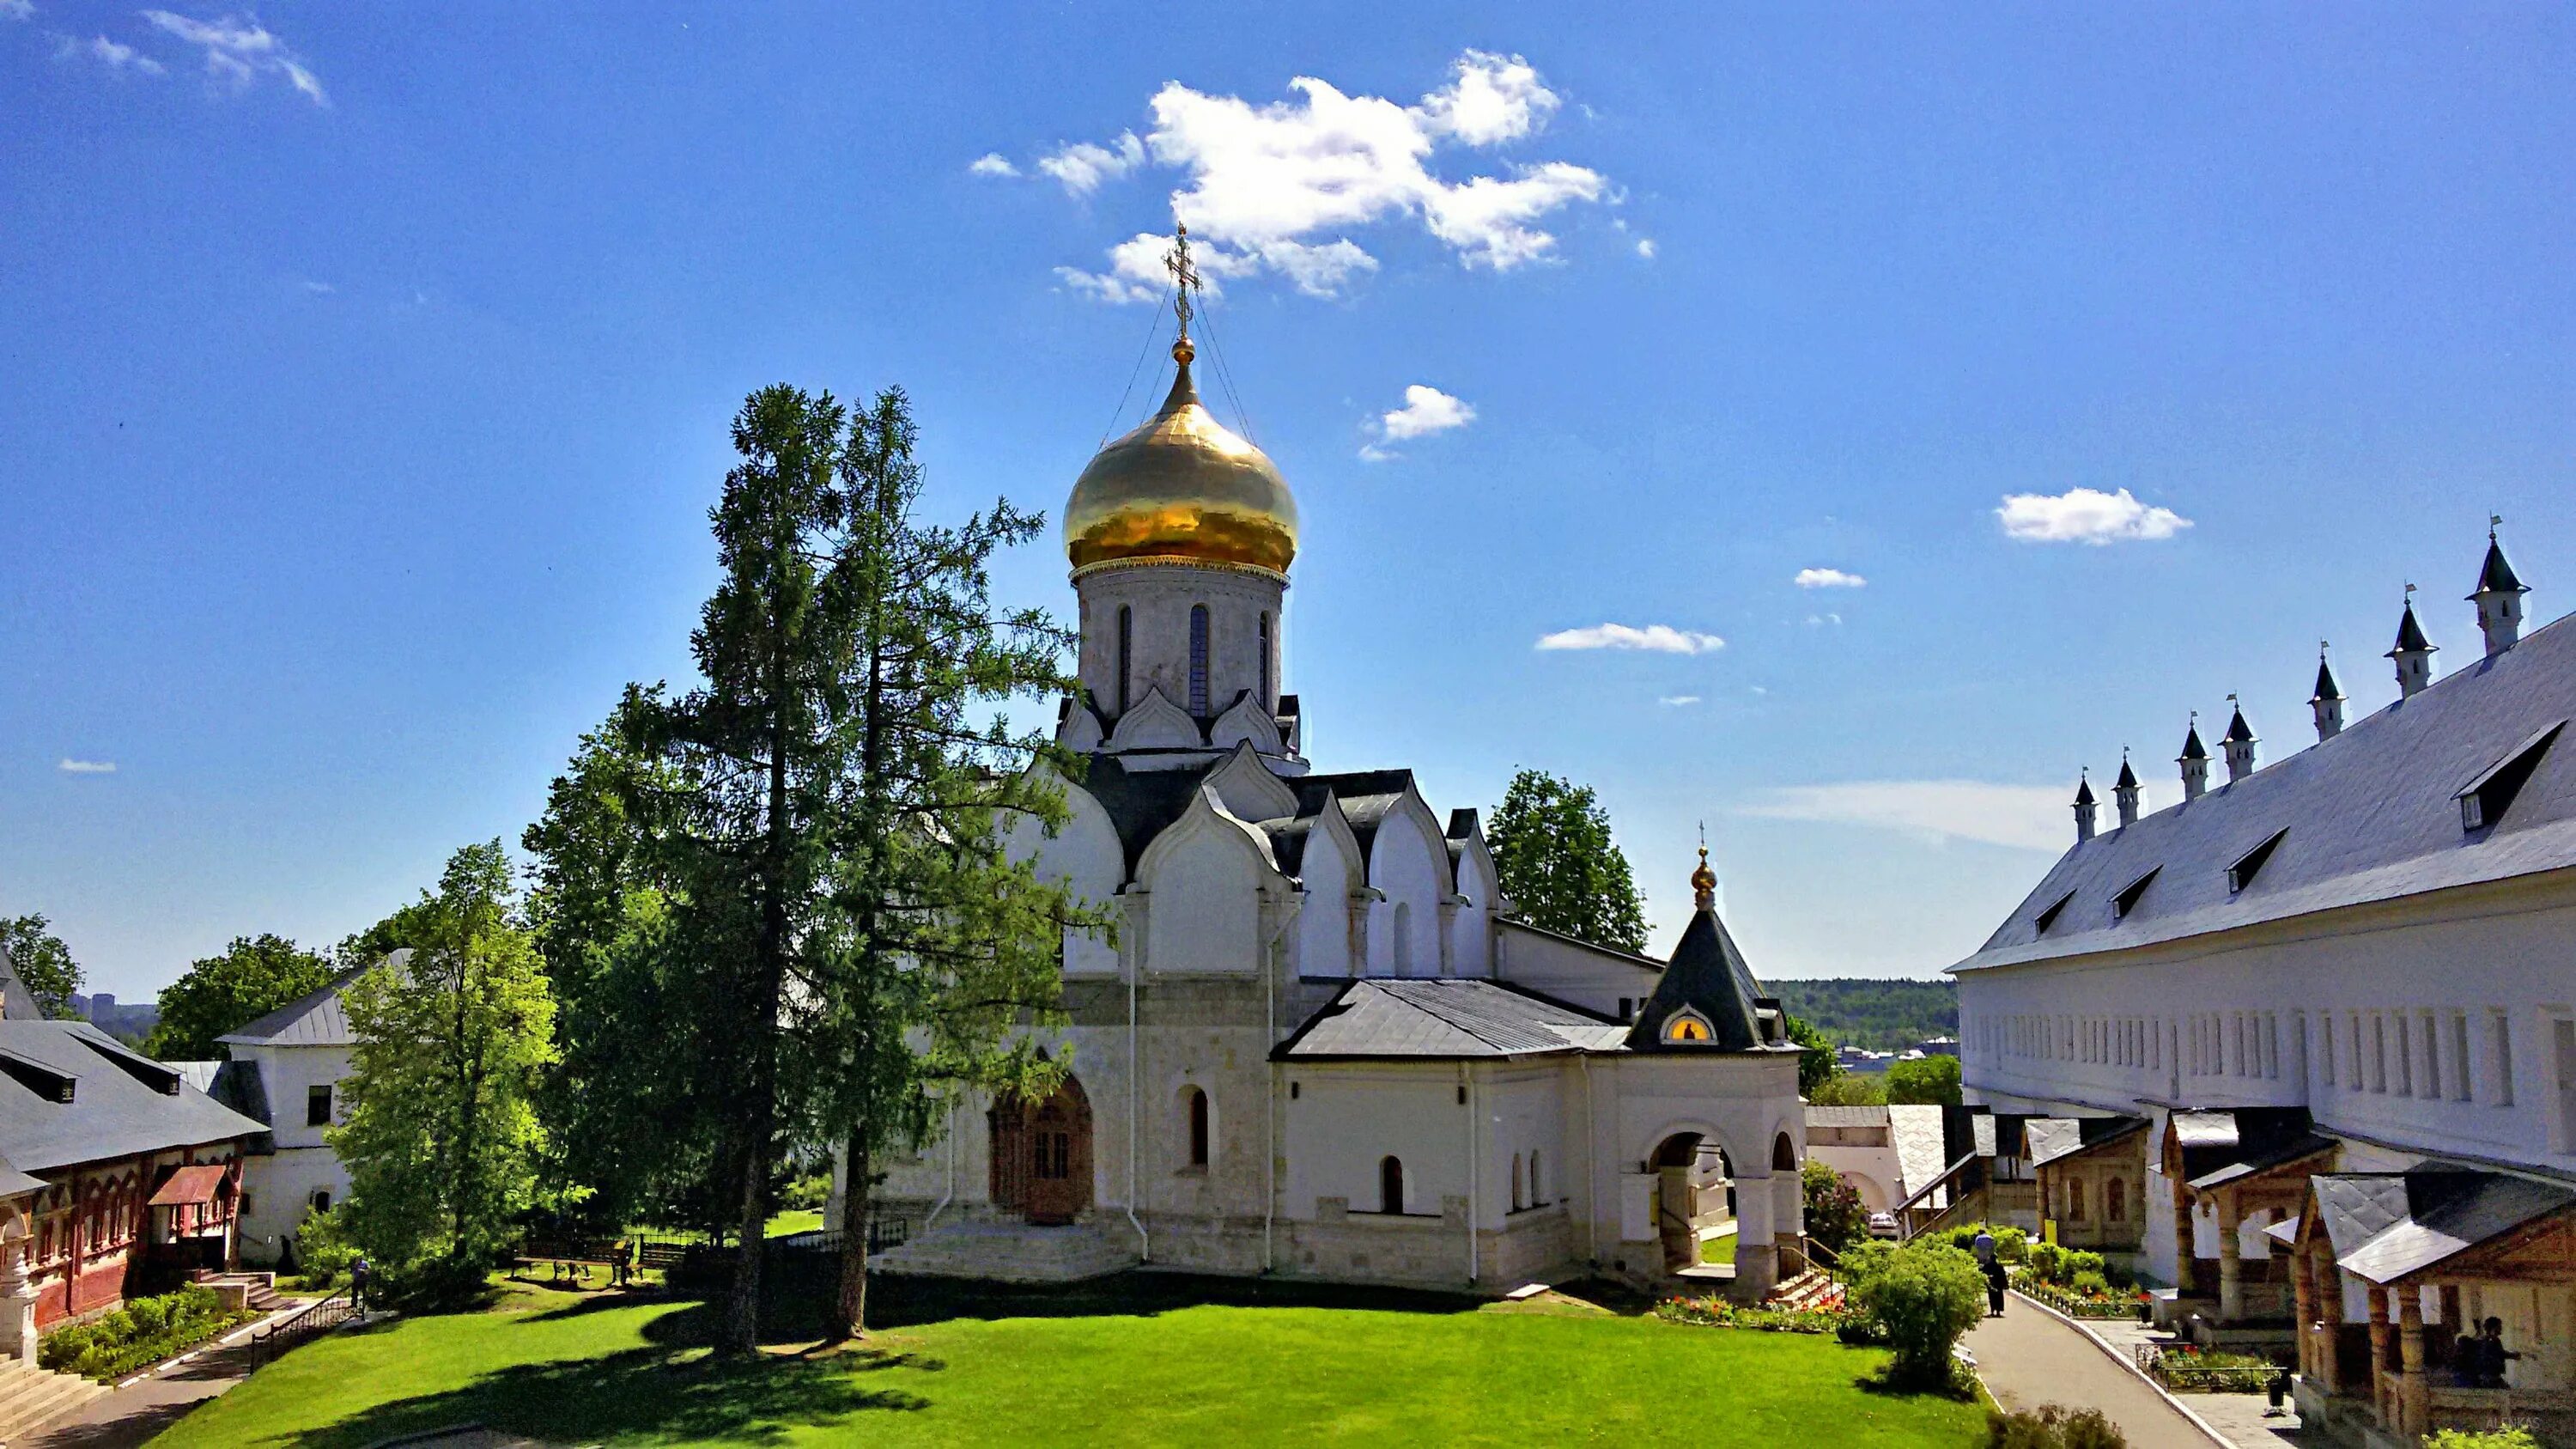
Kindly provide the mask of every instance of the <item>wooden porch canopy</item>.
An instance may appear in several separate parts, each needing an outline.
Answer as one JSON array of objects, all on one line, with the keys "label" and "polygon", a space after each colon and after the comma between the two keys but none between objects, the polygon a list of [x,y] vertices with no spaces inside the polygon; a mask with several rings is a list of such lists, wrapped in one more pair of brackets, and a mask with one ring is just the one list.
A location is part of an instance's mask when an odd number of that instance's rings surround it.
[{"label": "wooden porch canopy", "polygon": [[2566,1282],[2576,1271],[2576,1190],[2497,1173],[2447,1168],[2394,1174],[2321,1174],[2311,1178],[2309,1207],[2301,1216],[2298,1245],[2309,1248],[2322,1236],[2337,1266],[2379,1287],[2407,1287],[2466,1278]]},{"label": "wooden porch canopy", "polygon": [[154,1193],[148,1202],[151,1207],[176,1207],[213,1204],[229,1170],[225,1164],[199,1164],[180,1167]]}]

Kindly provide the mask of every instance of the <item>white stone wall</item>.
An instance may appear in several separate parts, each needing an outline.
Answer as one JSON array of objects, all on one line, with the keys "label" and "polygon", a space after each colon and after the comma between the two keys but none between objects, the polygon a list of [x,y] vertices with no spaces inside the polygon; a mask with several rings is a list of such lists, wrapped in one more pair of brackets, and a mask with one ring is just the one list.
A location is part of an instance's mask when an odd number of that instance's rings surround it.
[{"label": "white stone wall", "polygon": [[350,1177],[336,1155],[325,1147],[287,1148],[268,1155],[248,1155],[244,1160],[243,1189],[250,1205],[237,1224],[243,1261],[259,1266],[275,1266],[288,1237],[298,1233],[316,1192],[327,1191],[335,1205],[347,1199]]},{"label": "white stone wall", "polygon": [[[1114,718],[1117,710],[1117,615],[1121,605],[1131,609],[1130,701],[1141,700],[1150,685],[1186,710],[1189,704],[1189,618],[1192,605],[1205,605],[1209,614],[1209,715],[1222,711],[1240,692],[1258,689],[1260,681],[1260,620],[1265,612],[1271,618],[1271,650],[1280,657],[1285,581],[1250,570],[1167,563],[1141,563],[1107,568],[1088,574],[1076,584],[1081,635],[1079,678],[1099,709]],[[1273,664],[1274,692],[1285,689]]]},{"label": "white stone wall", "polygon": [[1657,969],[1631,958],[1518,926],[1505,919],[1492,924],[1495,977],[1617,1019],[1619,1003],[1624,999],[1634,1007],[1651,994],[1660,975]]},{"label": "white stone wall", "polygon": [[1369,885],[1384,896],[1371,910],[1366,975],[1430,978],[1443,975],[1443,910],[1450,896],[1446,843],[1419,804],[1409,800],[1382,819],[1369,852]]}]

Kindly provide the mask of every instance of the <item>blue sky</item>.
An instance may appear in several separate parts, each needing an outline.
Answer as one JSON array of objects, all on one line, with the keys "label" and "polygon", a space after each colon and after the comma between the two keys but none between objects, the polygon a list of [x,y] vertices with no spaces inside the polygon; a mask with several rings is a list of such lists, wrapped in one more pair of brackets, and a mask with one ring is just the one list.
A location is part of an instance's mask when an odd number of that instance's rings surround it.
[{"label": "blue sky", "polygon": [[[2575,589],[2576,99],[2570,12],[2533,6],[1415,7],[267,6],[253,12],[0,0],[0,747],[0,912],[47,911],[103,989],[141,998],[234,934],[272,930],[324,944],[410,897],[460,843],[520,833],[573,742],[629,680],[677,676],[712,563],[703,517],[727,463],[725,419],[757,384],[911,391],[942,511],[1007,495],[1054,512],[1091,449],[1156,394],[1134,369],[1153,309],[1122,302],[1111,249],[1185,210],[1216,251],[1213,323],[1255,435],[1293,482],[1307,523],[1288,616],[1288,667],[1322,768],[1414,766],[1434,806],[1490,805],[1517,764],[1599,786],[1669,944],[1704,819],[1736,932],[1766,975],[1928,974],[1970,950],[2049,863],[2078,765],[2111,771],[2128,742],[2162,805],[2186,715],[2241,690],[2269,756],[2300,746],[2317,641],[2329,638],[2357,706],[2382,704],[2401,583],[2417,580],[2446,665],[2477,652],[2467,593],[2492,509],[2545,620]],[[1058,550],[1006,559],[1001,592],[1069,608]]]}]

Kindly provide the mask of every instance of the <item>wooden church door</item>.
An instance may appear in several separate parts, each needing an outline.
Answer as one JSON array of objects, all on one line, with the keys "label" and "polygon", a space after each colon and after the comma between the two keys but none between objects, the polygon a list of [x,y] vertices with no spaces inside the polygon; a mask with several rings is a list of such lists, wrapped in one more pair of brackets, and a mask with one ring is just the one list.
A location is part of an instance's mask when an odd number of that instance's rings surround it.
[{"label": "wooden church door", "polygon": [[1068,1225],[1092,1205],[1092,1114],[1080,1083],[1069,1075],[1054,1094],[1040,1103],[1012,1102],[997,1104],[991,1115],[991,1193],[997,1206],[1020,1211],[1027,1222],[1037,1225]]}]

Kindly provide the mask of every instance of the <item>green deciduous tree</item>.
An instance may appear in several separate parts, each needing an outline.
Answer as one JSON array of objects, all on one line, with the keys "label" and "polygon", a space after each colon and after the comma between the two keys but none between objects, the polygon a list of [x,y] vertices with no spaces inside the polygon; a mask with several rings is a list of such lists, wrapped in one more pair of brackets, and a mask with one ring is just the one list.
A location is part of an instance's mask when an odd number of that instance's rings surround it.
[{"label": "green deciduous tree", "polygon": [[1886,1104],[1887,1096],[1884,1082],[1879,1076],[1839,1071],[1806,1094],[1811,1104],[1838,1106],[1873,1106]]},{"label": "green deciduous tree", "polygon": [[1642,906],[1627,860],[1614,841],[1607,816],[1592,789],[1537,770],[1524,768],[1514,775],[1486,830],[1501,890],[1520,918],[1542,928],[1617,949],[1642,953],[1647,942]]},{"label": "green deciduous tree", "polygon": [[83,973],[66,944],[49,931],[48,918],[38,912],[11,918],[0,918],[0,952],[4,952],[19,977],[47,1017],[71,1016],[71,999],[83,983]]},{"label": "green deciduous tree", "polygon": [[327,1139],[352,1175],[345,1215],[347,1232],[400,1286],[440,1294],[478,1284],[531,1200],[544,1134],[533,1104],[544,1070],[554,1057],[552,1003],[531,935],[515,921],[510,867],[498,841],[461,849],[448,863],[436,892],[424,894],[407,960],[379,965],[353,981],[342,997],[356,1043],[351,1074],[341,1085],[349,1116]]},{"label": "green deciduous tree", "polygon": [[1959,1373],[1951,1349],[1983,1317],[1987,1287],[1973,1256],[1947,1244],[1926,1241],[1909,1244],[1882,1257],[1871,1255],[1849,1292],[1854,1311],[1878,1326],[1896,1355],[1890,1371],[1895,1382],[1910,1387],[1944,1390],[1953,1386]]},{"label": "green deciduous tree", "polygon": [[1827,1164],[1811,1157],[1801,1163],[1801,1179],[1804,1202],[1804,1218],[1807,1234],[1839,1257],[1850,1244],[1865,1233],[1868,1215],[1857,1191],[1842,1180],[1839,1174]]},{"label": "green deciduous tree", "polygon": [[1892,1063],[1886,1075],[1886,1100],[1894,1104],[1927,1104],[1958,1106],[1962,1104],[1961,1067],[1957,1057],[1929,1056]]},{"label": "green deciduous tree", "polygon": [[149,1054],[166,1061],[209,1060],[230,1055],[218,1039],[328,984],[336,970],[330,961],[272,933],[235,938],[222,954],[198,960],[158,998],[159,1019],[144,1047]]},{"label": "green deciduous tree", "polygon": [[1836,1061],[1836,1046],[1824,1033],[1794,1014],[1788,1014],[1784,1022],[1787,1035],[1802,1048],[1799,1069],[1800,1093],[1812,1101],[1816,1090],[1832,1079],[1844,1073]]}]

